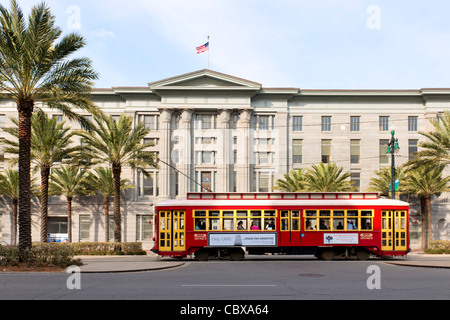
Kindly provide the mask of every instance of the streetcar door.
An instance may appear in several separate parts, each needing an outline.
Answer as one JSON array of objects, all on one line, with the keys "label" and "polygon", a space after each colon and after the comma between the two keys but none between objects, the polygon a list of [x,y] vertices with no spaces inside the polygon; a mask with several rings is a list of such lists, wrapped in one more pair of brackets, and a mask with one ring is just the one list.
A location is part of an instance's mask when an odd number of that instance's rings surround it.
[{"label": "streetcar door", "polygon": [[185,251],[185,211],[160,211],[159,214],[159,251]]},{"label": "streetcar door", "polygon": [[280,210],[280,246],[287,245],[300,245],[300,210]]},{"label": "streetcar door", "polygon": [[403,251],[407,249],[407,221],[406,219],[407,215],[405,210],[398,210],[394,211],[382,211],[382,250],[387,251]]}]

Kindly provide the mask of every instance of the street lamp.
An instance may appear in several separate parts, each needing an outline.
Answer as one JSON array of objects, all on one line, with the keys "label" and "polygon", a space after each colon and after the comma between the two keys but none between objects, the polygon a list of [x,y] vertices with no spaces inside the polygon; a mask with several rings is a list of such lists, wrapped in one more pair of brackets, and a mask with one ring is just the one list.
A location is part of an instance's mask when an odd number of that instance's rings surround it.
[{"label": "street lamp", "polygon": [[398,140],[395,136],[395,129],[391,127],[391,139],[388,145],[387,154],[391,153],[391,198],[395,200],[395,176],[396,172],[395,165],[395,153],[399,151],[400,147],[399,148]]}]

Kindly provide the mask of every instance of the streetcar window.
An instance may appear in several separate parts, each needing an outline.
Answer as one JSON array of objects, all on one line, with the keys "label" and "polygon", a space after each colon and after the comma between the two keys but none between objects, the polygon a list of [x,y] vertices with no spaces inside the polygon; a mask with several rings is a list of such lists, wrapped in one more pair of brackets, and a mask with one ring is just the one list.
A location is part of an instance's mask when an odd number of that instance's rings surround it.
[{"label": "streetcar window", "polygon": [[347,218],[347,230],[357,230],[358,228],[358,222],[357,224],[358,219],[352,218]]},{"label": "streetcar window", "polygon": [[250,214],[253,218],[253,216],[260,216],[262,215],[260,210],[252,210],[251,212],[250,210]]},{"label": "streetcar window", "polygon": [[236,216],[241,217],[246,217],[248,214],[249,213],[245,210],[237,210],[236,212]]},{"label": "streetcar window", "polygon": [[317,213],[316,210],[306,210],[306,216],[316,216]]},{"label": "streetcar window", "polygon": [[297,219],[292,219],[292,226],[291,230],[294,231],[298,231],[299,229],[299,220]]},{"label": "streetcar window", "polygon": [[195,216],[200,217],[205,217],[206,215],[206,211],[196,211],[194,212]]},{"label": "streetcar window", "polygon": [[300,212],[298,211],[292,211],[292,217],[299,217]]},{"label": "streetcar window", "polygon": [[344,230],[344,219],[342,218],[336,218],[334,219],[333,220],[333,226],[334,230]]},{"label": "streetcar window", "polygon": [[365,216],[370,217],[372,216],[373,212],[372,210],[361,210],[361,216]]},{"label": "streetcar window", "polygon": [[269,217],[275,217],[275,210],[265,210],[264,212],[264,216]]},{"label": "streetcar window", "polygon": [[307,218],[306,221],[306,230],[317,230],[317,219],[313,218]]},{"label": "streetcar window", "polygon": [[289,211],[281,211],[281,216],[282,218],[289,217]]},{"label": "streetcar window", "polygon": [[204,218],[196,218],[195,221],[195,230],[206,230],[206,222]]},{"label": "streetcar window", "polygon": [[220,211],[209,211],[209,216],[219,216],[220,215]]},{"label": "streetcar window", "polygon": [[345,211],[343,210],[334,210],[333,212],[333,216],[343,216],[345,215]]},{"label": "streetcar window", "polygon": [[234,230],[234,219],[228,218],[224,218],[223,221],[223,230]]},{"label": "streetcar window", "polygon": [[361,230],[370,230],[372,229],[371,222],[372,219],[370,218],[361,218]]},{"label": "streetcar window", "polygon": [[330,219],[328,218],[323,218],[319,219],[320,221],[320,222],[319,226],[320,230],[330,230]]},{"label": "streetcar window", "polygon": [[216,218],[209,218],[208,221],[209,219],[209,224],[208,226],[209,230],[213,230],[215,231],[220,230],[220,219]]},{"label": "streetcar window", "polygon": [[320,216],[329,216],[331,215],[331,211],[329,210],[320,210]]},{"label": "streetcar window", "polygon": [[284,231],[288,231],[289,229],[289,219],[282,219],[281,222],[281,230]]},{"label": "streetcar window", "polygon": [[234,216],[234,211],[223,211],[222,214],[224,216]]},{"label": "streetcar window", "polygon": [[358,211],[356,210],[347,210],[347,216],[358,216]]},{"label": "streetcar window", "polygon": [[240,230],[247,230],[248,228],[247,223],[247,219],[238,219],[237,228],[238,232]]},{"label": "streetcar window", "polygon": [[261,230],[261,219],[259,218],[254,218],[256,219],[252,219],[251,224],[250,230]]},{"label": "streetcar window", "polygon": [[265,221],[264,227],[265,225],[264,230],[275,230],[275,220],[272,218],[268,218],[270,219],[263,219],[265,220],[264,223]]}]

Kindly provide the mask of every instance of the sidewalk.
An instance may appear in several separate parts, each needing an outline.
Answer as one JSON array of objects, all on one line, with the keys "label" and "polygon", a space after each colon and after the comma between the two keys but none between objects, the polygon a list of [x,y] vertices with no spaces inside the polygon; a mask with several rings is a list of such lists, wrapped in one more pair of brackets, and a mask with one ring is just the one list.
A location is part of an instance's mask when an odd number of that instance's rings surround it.
[{"label": "sidewalk", "polygon": [[[161,258],[154,254],[149,254],[145,256],[79,256],[75,257],[82,260],[83,264],[80,268],[82,273],[116,273],[133,272],[152,271],[165,270],[180,267],[195,261],[189,258],[181,260],[166,258]],[[450,268],[450,255],[431,255],[418,252],[411,252],[406,258],[400,257],[380,260],[376,259],[371,261],[381,262],[401,266],[416,267],[439,268]],[[276,256],[269,256],[265,257],[257,256],[251,256],[247,255],[246,260],[263,259],[269,259]],[[303,259],[312,260],[310,256],[296,256],[300,262]],[[291,260],[293,256],[277,256],[278,260],[285,258]]]}]

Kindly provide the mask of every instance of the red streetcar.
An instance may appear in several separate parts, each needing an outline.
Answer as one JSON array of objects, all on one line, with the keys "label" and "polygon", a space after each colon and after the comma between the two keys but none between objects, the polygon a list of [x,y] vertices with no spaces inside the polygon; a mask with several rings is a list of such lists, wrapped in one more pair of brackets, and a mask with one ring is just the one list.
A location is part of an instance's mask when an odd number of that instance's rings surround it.
[{"label": "red streetcar", "polygon": [[155,244],[152,251],[162,256],[183,258],[193,253],[198,260],[204,261],[210,258],[230,258],[234,260],[244,259],[245,251],[249,254],[279,253],[284,254],[314,254],[321,259],[330,260],[339,255],[354,256],[361,260],[367,260],[371,254],[379,257],[394,256],[404,256],[410,251],[408,226],[409,204],[401,201],[379,198],[378,193],[189,193],[186,199],[179,199],[164,201],[155,206]]}]

